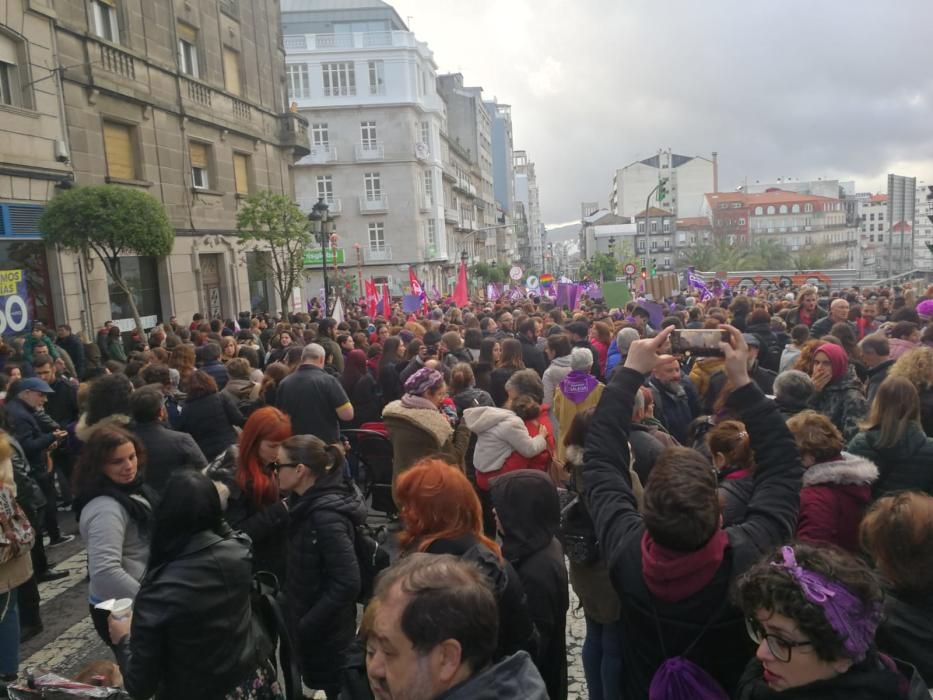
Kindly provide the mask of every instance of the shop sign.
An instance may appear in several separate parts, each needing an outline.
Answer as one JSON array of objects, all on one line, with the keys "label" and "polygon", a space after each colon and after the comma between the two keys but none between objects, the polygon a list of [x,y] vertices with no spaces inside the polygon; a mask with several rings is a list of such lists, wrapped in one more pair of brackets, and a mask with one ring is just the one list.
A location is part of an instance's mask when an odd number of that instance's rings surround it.
[{"label": "shop sign", "polygon": [[26,281],[23,270],[0,270],[0,334],[17,334],[25,331],[29,323]]}]

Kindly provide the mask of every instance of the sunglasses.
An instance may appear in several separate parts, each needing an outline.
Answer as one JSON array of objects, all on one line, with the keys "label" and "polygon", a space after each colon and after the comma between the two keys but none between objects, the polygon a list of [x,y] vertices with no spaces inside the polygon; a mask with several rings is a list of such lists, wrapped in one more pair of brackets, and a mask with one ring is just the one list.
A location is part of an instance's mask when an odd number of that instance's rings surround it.
[{"label": "sunglasses", "polygon": [[270,466],[272,470],[277,472],[283,468],[295,468],[302,463],[287,463],[273,462]]}]

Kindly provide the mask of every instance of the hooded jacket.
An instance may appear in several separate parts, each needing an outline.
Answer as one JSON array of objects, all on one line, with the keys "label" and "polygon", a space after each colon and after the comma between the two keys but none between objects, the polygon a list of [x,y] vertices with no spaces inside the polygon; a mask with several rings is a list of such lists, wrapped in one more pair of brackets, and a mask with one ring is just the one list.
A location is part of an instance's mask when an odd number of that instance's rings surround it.
[{"label": "hooded jacket", "polygon": [[400,400],[389,403],[383,410],[382,417],[388,431],[393,448],[393,484],[396,477],[422,458],[438,452],[444,452],[458,463],[462,462],[470,432],[464,428],[455,431],[445,416],[438,410],[404,407]]},{"label": "hooded jacket", "polygon": [[699,552],[675,552],[644,541],[649,538],[624,466],[629,460],[628,438],[635,395],[645,377],[631,368],[617,369],[593,418],[587,434],[583,479],[588,507],[595,523],[597,536],[621,602],[626,632],[621,641],[624,673],[622,697],[646,699],[652,676],[665,659],[681,654],[709,626],[687,656],[713,676],[728,692],[733,691],[754,648],[745,632],[743,615],[727,603],[732,582],[771,549],[793,535],[799,498],[801,465],[794,441],[773,403],[753,383],[734,390],[726,405],[742,419],[750,436],[757,467],[745,519],[718,531]]},{"label": "hooded jacket", "polygon": [[827,543],[836,545],[853,553],[860,552],[858,531],[864,511],[872,496],[871,486],[878,478],[878,469],[872,462],[861,457],[843,452],[840,459],[816,464],[806,469],[803,475],[797,536],[802,541],[813,543]]},{"label": "hooded jacket", "polygon": [[519,652],[480,671],[459,685],[438,696],[436,700],[548,700],[548,693],[544,683],[527,652]]},{"label": "hooded jacket", "polygon": [[695,387],[700,401],[705,405],[712,377],[723,369],[725,360],[720,357],[707,357],[705,358],[698,358],[690,371],[689,376]]},{"label": "hooded jacket", "polygon": [[902,438],[895,445],[882,447],[878,443],[880,439],[880,431],[876,428],[860,433],[853,438],[847,449],[849,453],[860,456],[872,461],[879,469],[879,478],[873,485],[873,496],[877,498],[898,491],[908,490],[924,492],[933,496],[933,438],[928,438],[919,425],[911,423]]},{"label": "hooded jacket", "polygon": [[353,639],[356,619],[356,602],[361,586],[360,572],[355,552],[355,527],[366,522],[367,508],[357,494],[344,479],[341,468],[335,468],[301,496],[293,495],[290,501],[285,592],[293,638],[299,649],[298,654],[303,679],[308,687],[321,688],[336,687],[345,649]]},{"label": "hooded jacket", "polygon": [[539,635],[538,648],[534,661],[544,680],[551,700],[567,697],[566,615],[569,605],[568,578],[561,545],[556,538],[560,522],[560,505],[555,485],[545,473],[531,470],[522,470],[500,476],[492,485],[491,498],[502,527],[503,554],[517,570],[526,594],[530,614]]},{"label": "hooded jacket", "polygon": [[463,414],[463,420],[468,429],[477,435],[477,439],[473,460],[477,472],[488,474],[500,470],[508,457],[515,451],[527,458],[532,458],[548,448],[544,435],[530,436],[523,420],[509,409],[482,406],[466,409]]}]

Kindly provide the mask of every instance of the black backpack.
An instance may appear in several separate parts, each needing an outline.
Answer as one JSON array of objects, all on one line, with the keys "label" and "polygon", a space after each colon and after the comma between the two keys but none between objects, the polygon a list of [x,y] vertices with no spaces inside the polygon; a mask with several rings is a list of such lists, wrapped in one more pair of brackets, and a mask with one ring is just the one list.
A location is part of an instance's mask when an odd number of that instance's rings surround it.
[{"label": "black backpack", "polygon": [[254,626],[258,626],[261,633],[258,637],[271,644],[271,651],[268,658],[281,672],[285,687],[285,700],[297,700],[303,697],[303,690],[298,658],[297,648],[292,639],[287,624],[278,579],[272,572],[260,571],[254,575],[251,590],[251,606]]},{"label": "black backpack", "polygon": [[359,568],[361,584],[358,602],[365,606],[373,596],[376,580],[379,574],[390,565],[390,558],[388,552],[380,543],[380,539],[385,539],[385,527],[373,528],[366,525],[359,525],[355,527],[354,548]]}]

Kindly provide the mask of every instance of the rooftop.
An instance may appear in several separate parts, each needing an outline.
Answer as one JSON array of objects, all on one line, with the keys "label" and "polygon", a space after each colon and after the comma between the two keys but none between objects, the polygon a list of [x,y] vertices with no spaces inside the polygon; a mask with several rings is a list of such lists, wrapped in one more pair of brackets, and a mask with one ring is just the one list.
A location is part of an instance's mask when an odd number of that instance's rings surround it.
[{"label": "rooftop", "polygon": [[[649,217],[669,217],[673,216],[672,212],[656,207],[652,207],[647,210]],[[644,210],[632,217],[636,219],[645,218],[645,211]]]},{"label": "rooftop", "polygon": [[678,228],[694,227],[710,227],[711,223],[707,217],[688,217],[677,219],[676,222]]},{"label": "rooftop", "polygon": [[870,202],[875,203],[886,203],[888,199],[887,194],[873,194],[870,198]]},{"label": "rooftop", "polygon": [[722,202],[737,202],[747,205],[755,205],[762,204],[820,202],[838,201],[837,198],[828,197],[817,195],[800,194],[800,193],[773,188],[761,193],[726,192],[714,193],[709,193],[705,195],[710,204]]}]

